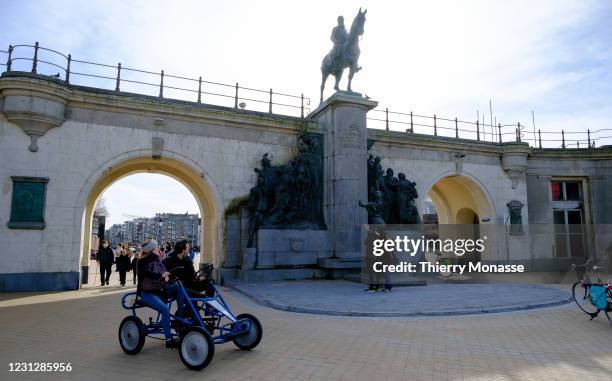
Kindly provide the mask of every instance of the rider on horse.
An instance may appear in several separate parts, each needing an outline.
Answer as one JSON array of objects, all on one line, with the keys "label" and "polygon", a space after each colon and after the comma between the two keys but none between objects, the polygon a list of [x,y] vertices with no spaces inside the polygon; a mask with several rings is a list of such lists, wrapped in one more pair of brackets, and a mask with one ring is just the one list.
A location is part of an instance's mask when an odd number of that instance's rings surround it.
[{"label": "rider on horse", "polygon": [[337,20],[339,24],[333,28],[331,35],[331,41],[333,42],[333,46],[331,54],[333,62],[333,67],[338,65],[337,59],[341,56],[342,52],[342,48],[348,39],[349,35],[344,24],[344,20],[343,16],[338,16]]}]

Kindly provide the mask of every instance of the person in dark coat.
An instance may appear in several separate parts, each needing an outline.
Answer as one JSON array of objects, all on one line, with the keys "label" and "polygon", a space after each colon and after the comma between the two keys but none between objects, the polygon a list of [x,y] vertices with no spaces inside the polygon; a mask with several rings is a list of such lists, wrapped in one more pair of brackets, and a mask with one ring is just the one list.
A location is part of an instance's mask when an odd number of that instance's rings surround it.
[{"label": "person in dark coat", "polygon": [[130,257],[128,254],[128,250],[123,247],[116,259],[116,269],[119,273],[120,277],[120,285],[125,287],[126,279],[126,274],[131,268],[131,264]]},{"label": "person in dark coat", "polygon": [[187,255],[189,249],[189,245],[186,240],[181,240],[176,243],[173,251],[173,255],[164,260],[163,262],[166,268],[170,271],[176,268],[183,267],[173,272],[175,276],[182,281],[183,285],[188,288],[192,288],[195,278],[195,272],[193,264],[189,259]]},{"label": "person in dark coat", "polygon": [[112,265],[114,261],[114,251],[110,248],[107,240],[103,240],[101,246],[98,251],[97,259],[99,263],[100,270],[101,284],[102,286],[109,285],[109,281],[112,270]]},{"label": "person in dark coat", "polygon": [[178,283],[168,284],[171,275],[160,261],[158,253],[158,245],[155,239],[143,244],[143,252],[138,261],[138,277],[137,294],[144,303],[156,310],[161,314],[161,324],[163,328],[167,348],[178,348],[178,341],[174,340],[171,332],[170,323],[170,311],[167,303],[168,297],[176,298],[177,304],[177,310],[176,315],[181,317],[184,305],[183,295],[179,291]]},{"label": "person in dark coat", "polygon": [[137,276],[137,264],[141,253],[141,249],[139,248],[134,254],[131,263],[131,269],[133,273],[133,284],[136,284]]}]

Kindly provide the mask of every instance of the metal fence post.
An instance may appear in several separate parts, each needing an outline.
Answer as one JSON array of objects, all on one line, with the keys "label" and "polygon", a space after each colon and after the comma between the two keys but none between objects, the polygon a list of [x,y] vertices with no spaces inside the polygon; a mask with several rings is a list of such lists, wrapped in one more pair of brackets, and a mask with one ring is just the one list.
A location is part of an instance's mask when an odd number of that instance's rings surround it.
[{"label": "metal fence post", "polygon": [[269,93],[269,112],[271,115],[272,111],[272,100],[273,92],[272,88],[270,88]]},{"label": "metal fence post", "polygon": [[117,70],[116,84],[115,91],[119,92],[120,90],[120,83],[121,67],[121,63],[118,63]]},{"label": "metal fence post", "polygon": [[304,118],[304,96],[302,92],[301,97],[301,118]]},{"label": "metal fence post", "polygon": [[388,114],[389,112],[387,107],[385,110],[385,121],[386,131],[389,131],[389,118]]},{"label": "metal fence post", "polygon": [[589,149],[591,146],[590,131],[590,129],[588,129],[587,132],[588,141],[588,145],[587,145]]},{"label": "metal fence post", "polygon": [[498,127],[499,141],[500,145],[503,142],[501,130],[501,123],[498,123]]},{"label": "metal fence post", "polygon": [[163,94],[164,80],[164,70],[161,70],[160,78],[161,76],[160,84],[160,88],[159,97],[162,98],[163,98]]},{"label": "metal fence post", "polygon": [[517,124],[517,137],[516,141],[519,142],[521,142],[521,126],[519,121]]},{"label": "metal fence post", "polygon": [[477,141],[480,141],[480,133],[479,129],[480,125],[479,124],[479,120],[477,120],[476,125],[477,129],[476,133],[477,131]]},{"label": "metal fence post", "polygon": [[8,57],[6,67],[7,65],[7,71],[11,71],[12,62],[12,58],[13,46],[11,45],[9,45],[8,53]]},{"label": "metal fence post", "polygon": [[34,50],[34,54],[32,68],[31,72],[33,73],[37,73],[37,67],[38,55],[39,43],[37,42],[35,42]]},{"label": "metal fence post", "polygon": [[538,130],[539,146],[540,150],[542,147],[541,131],[539,128]]},{"label": "metal fence post", "polygon": [[238,82],[236,82],[235,87],[235,101],[234,108],[238,108],[238,92],[239,86]]},{"label": "metal fence post", "polygon": [[456,138],[459,138],[458,129],[458,120],[456,116],[455,119],[455,132]]},{"label": "metal fence post", "polygon": [[71,63],[71,54],[68,54],[67,59],[67,66],[66,70],[65,83],[68,84],[69,84],[70,77]]},{"label": "metal fence post", "polygon": [[565,142],[564,131],[563,129],[562,132],[562,147],[563,149],[566,148]]},{"label": "metal fence post", "polygon": [[413,113],[411,110],[410,115],[410,127],[411,133],[414,133],[413,120]]},{"label": "metal fence post", "polygon": [[434,136],[437,136],[437,118],[435,114],[434,115]]},{"label": "metal fence post", "polygon": [[201,103],[201,92],[202,82],[202,78],[200,75],[198,82],[198,94],[197,103]]}]

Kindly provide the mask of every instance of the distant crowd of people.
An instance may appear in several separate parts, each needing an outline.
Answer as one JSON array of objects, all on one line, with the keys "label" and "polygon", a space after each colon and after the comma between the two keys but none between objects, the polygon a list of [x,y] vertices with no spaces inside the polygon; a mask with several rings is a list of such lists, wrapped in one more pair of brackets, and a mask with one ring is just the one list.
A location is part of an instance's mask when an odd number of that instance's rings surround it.
[{"label": "distant crowd of people", "polygon": [[[109,281],[113,264],[115,264],[115,270],[119,273],[120,285],[125,286],[128,272],[132,271],[133,275],[133,284],[137,284],[138,262],[143,256],[143,248],[153,239],[148,239],[137,247],[131,247],[126,243],[118,243],[114,249],[110,247],[107,240],[102,240],[95,258],[99,264],[100,278],[102,286],[109,285]],[[190,248],[186,240],[179,240],[173,245],[168,241],[156,247],[155,253],[161,261],[171,258],[176,251],[181,252],[186,250],[185,256],[192,264],[199,251],[198,247]]]}]

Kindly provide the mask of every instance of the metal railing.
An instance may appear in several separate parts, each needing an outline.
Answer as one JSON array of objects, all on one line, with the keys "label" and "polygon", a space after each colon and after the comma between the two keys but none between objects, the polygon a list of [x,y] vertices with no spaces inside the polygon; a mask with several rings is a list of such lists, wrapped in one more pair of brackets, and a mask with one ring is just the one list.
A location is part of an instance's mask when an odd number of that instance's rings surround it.
[{"label": "metal railing", "polygon": [[372,122],[367,125],[372,128],[399,131],[426,135],[430,135],[500,144],[506,142],[525,142],[535,148],[589,149],[608,144],[612,144],[612,128],[605,128],[596,130],[576,131],[568,131],[564,130],[558,131],[529,131],[521,122],[511,125],[498,123],[492,124],[481,121],[466,121],[455,118],[450,119],[438,116],[419,115],[412,112],[406,113],[393,111],[386,109],[374,109],[367,120]]},{"label": "metal railing", "polygon": [[62,81],[67,85],[79,85],[100,88],[118,92],[125,92],[155,96],[166,99],[175,99],[223,106],[275,114],[304,117],[310,112],[310,99],[301,94],[296,95],[242,86],[237,83],[229,84],[194,78],[168,74],[163,70],[156,72],[126,67],[120,63],[112,65],[74,59],[70,54],[66,55],[55,50],[42,47],[37,42],[33,45],[10,45],[8,51],[0,50],[0,58],[5,55],[6,59],[0,59],[0,72],[24,71],[49,76]]},{"label": "metal railing", "polygon": [[[121,64],[109,65],[74,59],[70,54],[66,55],[60,52],[40,46],[38,42],[33,45],[10,45],[8,51],[0,50],[0,71],[6,72],[17,71],[25,71],[54,77],[68,85],[79,85],[107,89],[112,91],[150,95],[166,99],[176,99],[209,104],[283,115],[305,117],[310,111],[310,98],[299,95],[295,95],[241,86],[237,83],[229,84],[204,80],[168,74],[163,71],[156,72],[126,67]],[[499,144],[506,142],[525,142],[535,148],[592,149],[596,147],[612,143],[612,128],[581,131],[528,131],[524,124],[493,124],[479,121],[475,122],[443,117],[393,111],[386,109],[373,109],[368,118],[370,128],[404,131],[408,133],[429,135]]]}]

